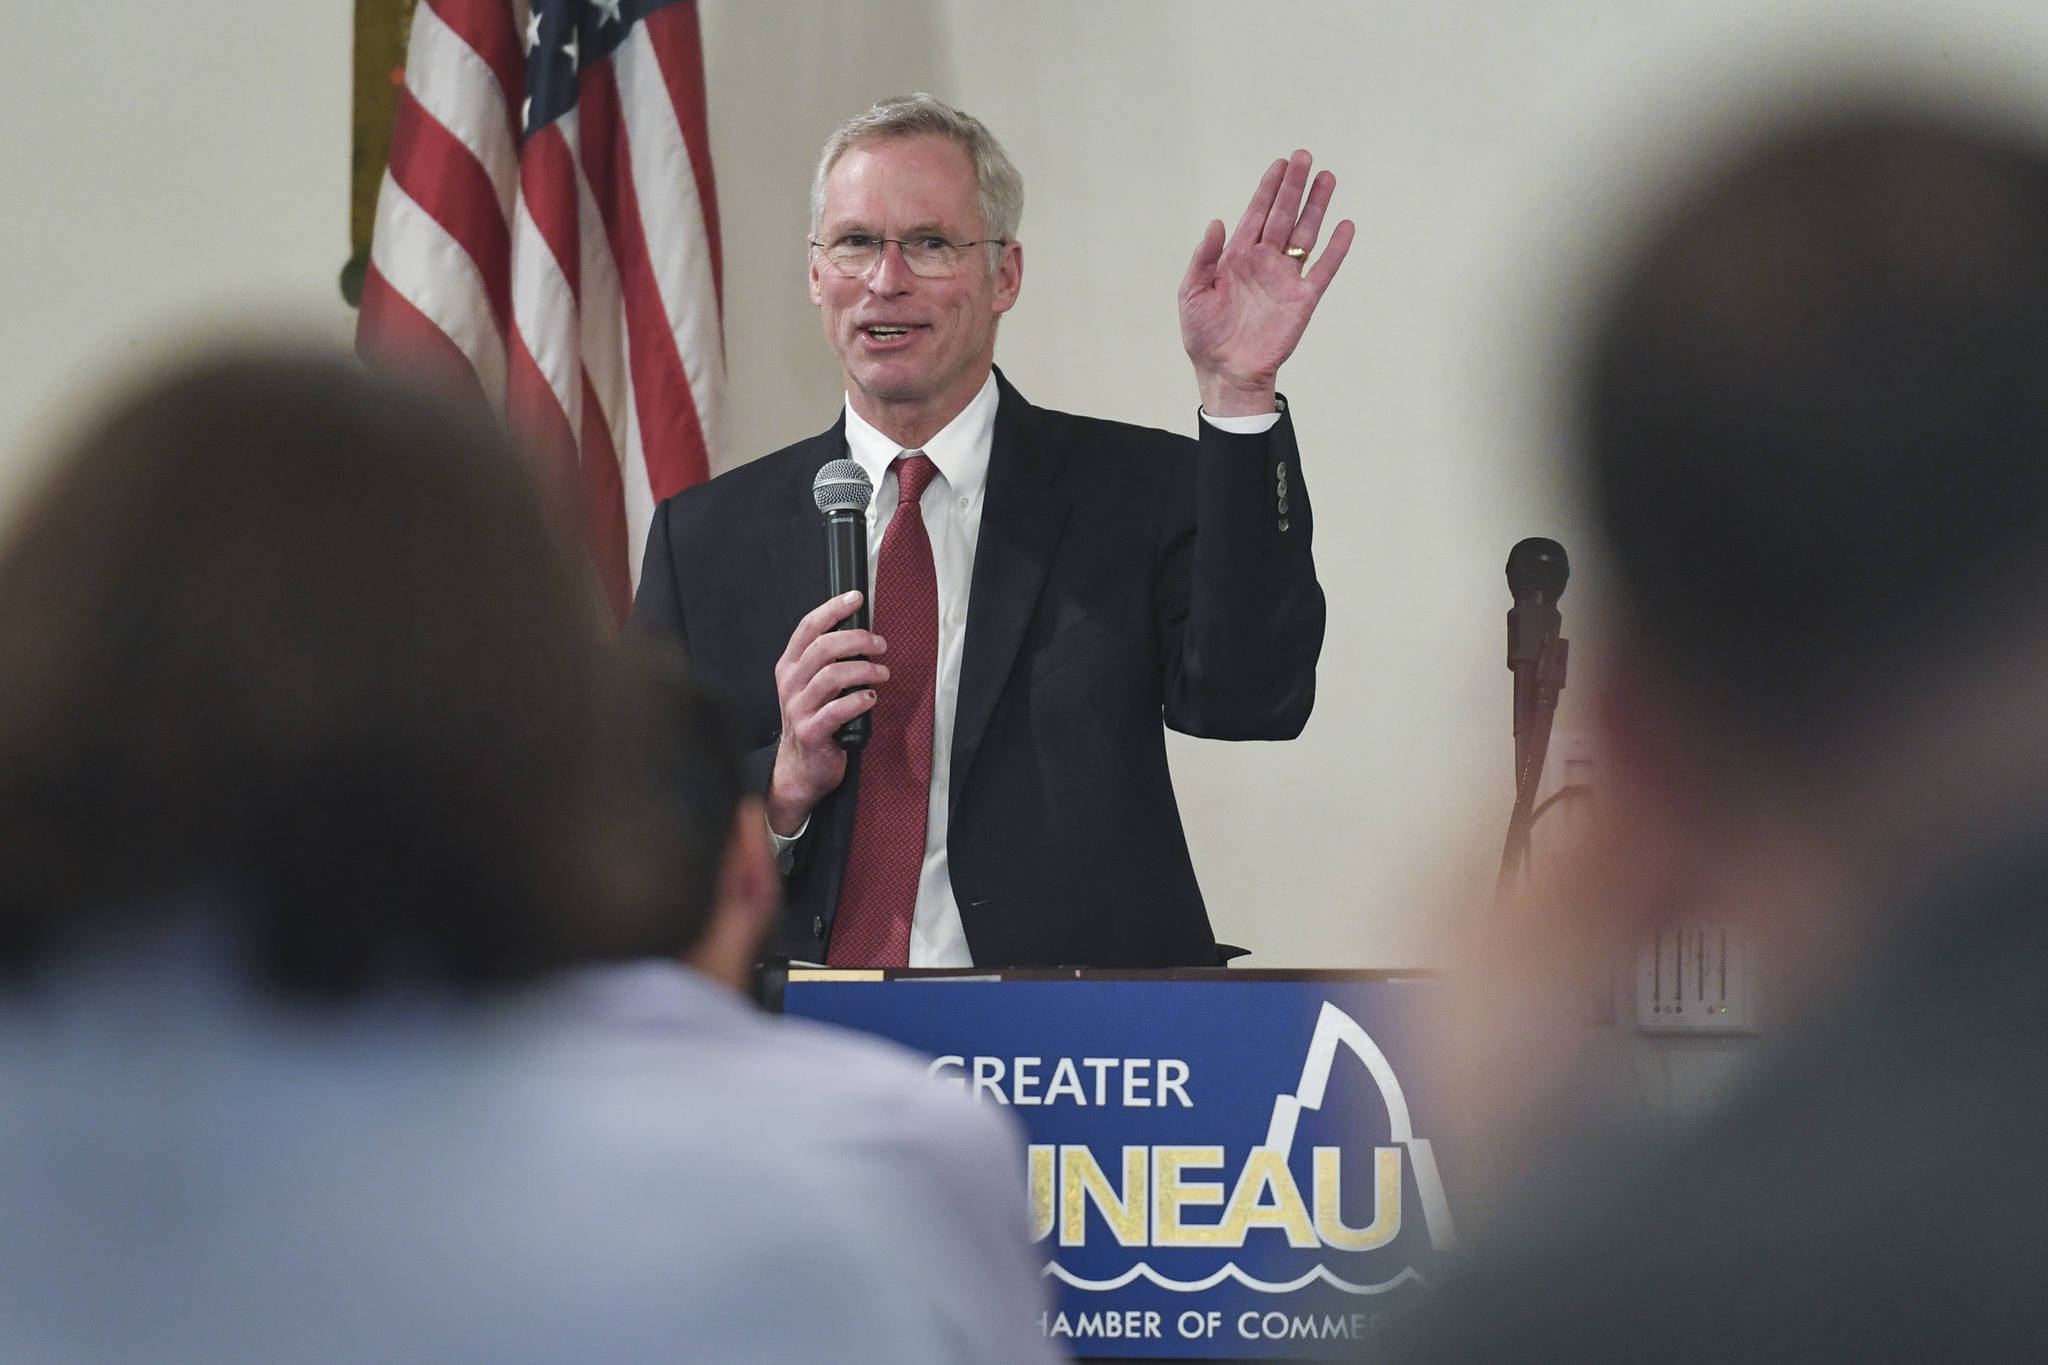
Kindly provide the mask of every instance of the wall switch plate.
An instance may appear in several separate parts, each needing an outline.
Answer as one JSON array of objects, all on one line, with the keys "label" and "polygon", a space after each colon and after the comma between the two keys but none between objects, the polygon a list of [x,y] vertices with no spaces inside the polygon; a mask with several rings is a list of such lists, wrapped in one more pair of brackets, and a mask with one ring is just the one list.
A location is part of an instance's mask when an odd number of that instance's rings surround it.
[{"label": "wall switch plate", "polygon": [[1645,1032],[1726,1034],[1754,1032],[1753,969],[1749,947],[1738,931],[1724,924],[1692,922],[1663,932],[1638,947],[1635,975],[1635,1018],[1638,1029]]}]

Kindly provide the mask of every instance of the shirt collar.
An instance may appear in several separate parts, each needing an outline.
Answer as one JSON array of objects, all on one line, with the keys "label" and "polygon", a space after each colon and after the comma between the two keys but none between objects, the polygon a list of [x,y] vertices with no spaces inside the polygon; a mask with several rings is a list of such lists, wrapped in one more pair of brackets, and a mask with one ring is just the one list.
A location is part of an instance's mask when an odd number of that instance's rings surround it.
[{"label": "shirt collar", "polygon": [[[966,407],[921,449],[930,458],[954,495],[968,500],[978,495],[986,481],[998,402],[998,387],[992,370],[979,391]],[[876,489],[881,489],[884,474],[904,448],[865,421],[847,401],[845,434],[850,457],[862,466]]]}]

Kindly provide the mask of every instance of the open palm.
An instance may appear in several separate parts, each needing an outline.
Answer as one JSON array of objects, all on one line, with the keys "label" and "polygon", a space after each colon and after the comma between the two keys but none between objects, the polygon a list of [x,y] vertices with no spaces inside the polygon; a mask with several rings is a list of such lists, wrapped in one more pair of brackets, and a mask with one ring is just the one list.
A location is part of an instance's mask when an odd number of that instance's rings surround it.
[{"label": "open palm", "polygon": [[1305,150],[1269,166],[1239,224],[1226,243],[1222,221],[1211,221],[1196,249],[1179,291],[1182,341],[1196,369],[1205,408],[1216,416],[1271,410],[1277,371],[1292,353],[1356,234],[1352,221],[1340,221],[1321,257],[1303,269],[1301,261],[1284,254],[1287,247],[1314,248],[1336,181],[1327,170],[1310,181],[1311,156]]}]

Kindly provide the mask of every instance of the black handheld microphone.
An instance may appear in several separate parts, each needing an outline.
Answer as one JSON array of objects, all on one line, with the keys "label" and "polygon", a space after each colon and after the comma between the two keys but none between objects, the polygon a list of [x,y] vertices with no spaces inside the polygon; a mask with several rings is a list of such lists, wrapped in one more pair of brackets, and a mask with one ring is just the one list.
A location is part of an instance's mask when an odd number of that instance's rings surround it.
[{"label": "black handheld microphone", "polygon": [[[856,590],[861,593],[860,606],[834,629],[869,628],[871,620],[866,514],[874,489],[865,469],[850,459],[832,460],[820,468],[813,481],[814,500],[823,518],[829,597]],[[844,723],[834,735],[842,749],[861,748],[871,733],[871,717],[865,712]]]},{"label": "black handheld microphone", "polygon": [[1506,578],[1516,606],[1508,613],[1508,666],[1512,669],[1540,663],[1546,646],[1556,640],[1562,625],[1557,603],[1569,580],[1569,563],[1564,548],[1556,541],[1545,538],[1527,538],[1514,545],[1506,565]]}]

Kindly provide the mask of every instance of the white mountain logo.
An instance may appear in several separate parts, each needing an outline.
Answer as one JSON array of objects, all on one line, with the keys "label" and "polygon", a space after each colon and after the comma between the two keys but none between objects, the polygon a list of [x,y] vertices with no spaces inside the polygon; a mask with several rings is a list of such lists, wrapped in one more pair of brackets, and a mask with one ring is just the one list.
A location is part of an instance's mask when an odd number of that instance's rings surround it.
[{"label": "white mountain logo", "polygon": [[[1069,1165],[1063,1182],[1062,1245],[1079,1243],[1065,1231],[1082,1226],[1086,1200],[1091,1198],[1123,1245],[1242,1246],[1247,1227],[1283,1228],[1294,1247],[1323,1247],[1354,1252],[1388,1244],[1399,1231],[1402,1157],[1413,1172],[1429,1241],[1439,1251],[1452,1245],[1456,1236],[1431,1142],[1416,1136],[1400,1080],[1372,1037],[1347,1013],[1327,1001],[1322,1005],[1295,1093],[1276,1095],[1265,1141],[1248,1154],[1221,1225],[1181,1225],[1174,1194],[1196,1194],[1191,1203],[1220,1203],[1221,1185],[1179,1182],[1179,1166],[1213,1167],[1221,1163],[1221,1148],[1125,1148],[1124,1183],[1116,1190],[1086,1147],[1061,1148],[1058,1157]],[[1391,1144],[1374,1153],[1379,1212],[1370,1228],[1348,1228],[1339,1216],[1338,1148],[1316,1149],[1313,1215],[1288,1167],[1302,1110],[1321,1110],[1340,1046],[1350,1050],[1375,1081],[1388,1115]],[[1423,1278],[1412,1264],[1384,1282],[1361,1284],[1344,1279],[1322,1263],[1290,1281],[1267,1281],[1246,1273],[1233,1261],[1197,1280],[1178,1280],[1161,1274],[1142,1261],[1110,1279],[1089,1280],[1050,1260],[1042,1273],[1082,1291],[1114,1291],[1142,1278],[1167,1291],[1198,1294],[1231,1279],[1255,1291],[1286,1295],[1320,1280],[1348,1294],[1375,1295]],[[1033,1188],[1052,1194],[1054,1148],[1032,1149]],[[1050,1232],[1052,1210],[1048,1205],[1039,1219]],[[1148,1227],[1171,1229],[1172,1236],[1148,1235]]]}]

